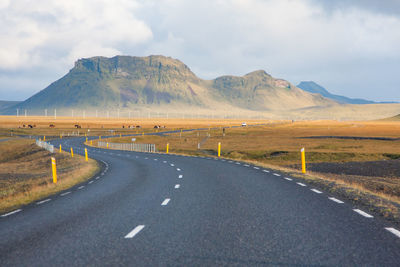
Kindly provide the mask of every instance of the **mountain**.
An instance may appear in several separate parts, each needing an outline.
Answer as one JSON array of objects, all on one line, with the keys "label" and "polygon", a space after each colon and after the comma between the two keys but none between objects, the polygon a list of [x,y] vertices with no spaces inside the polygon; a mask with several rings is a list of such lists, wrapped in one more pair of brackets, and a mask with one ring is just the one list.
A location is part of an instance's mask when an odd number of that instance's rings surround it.
[{"label": "mountain", "polygon": [[0,112],[4,110],[8,109],[22,102],[23,101],[8,101],[0,100]]},{"label": "mountain", "polygon": [[87,109],[138,109],[146,107],[152,109],[163,107],[171,110],[194,108],[229,110],[237,109],[250,110],[287,110],[317,106],[335,105],[335,102],[320,95],[306,92],[284,80],[274,78],[262,70],[252,72],[243,76],[224,76],[211,80],[204,80],[197,77],[185,64],[178,60],[163,56],[134,57],[128,56],[116,56],[111,58],[101,57],[96,57],[78,60],[68,74],[13,108],[41,110],[47,108],[68,109],[72,108]]},{"label": "mountain", "polygon": [[323,87],[312,81],[302,81],[301,83],[297,85],[297,87],[302,89],[305,91],[312,93],[316,93],[333,100],[343,104],[372,104],[377,102],[361,99],[357,99],[349,98],[344,96],[336,95],[332,94],[329,92]]}]

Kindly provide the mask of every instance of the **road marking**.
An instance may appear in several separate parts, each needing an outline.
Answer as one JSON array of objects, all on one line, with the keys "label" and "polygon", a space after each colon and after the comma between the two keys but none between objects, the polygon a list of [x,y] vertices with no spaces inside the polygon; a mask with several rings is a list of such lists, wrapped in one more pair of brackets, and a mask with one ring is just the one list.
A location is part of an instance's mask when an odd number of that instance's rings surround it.
[{"label": "road marking", "polygon": [[179,168],[177,168],[177,171],[181,171],[181,169]]},{"label": "road marking", "polygon": [[157,161],[159,160],[156,158],[152,160]]},{"label": "road marking", "polygon": [[262,171],[268,173],[271,171],[265,170]]},{"label": "road marking", "polygon": [[386,230],[392,233],[398,237],[400,238],[400,231],[397,230],[393,228],[385,228]]},{"label": "road marking", "polygon": [[100,178],[99,176],[95,178],[96,180]]},{"label": "road marking", "polygon": [[298,182],[296,183],[299,185],[305,187],[306,185],[302,183]]},{"label": "road marking", "polygon": [[292,181],[292,179],[287,177],[283,178],[287,180],[289,181]]},{"label": "road marking", "polygon": [[125,238],[132,238],[140,232],[145,226],[146,225],[138,225],[138,226],[134,228],[131,232],[126,235]]},{"label": "road marking", "polygon": [[254,169],[259,170],[261,168],[257,167],[254,167]]},{"label": "road marking", "polygon": [[170,164],[170,166],[176,166],[174,164]]},{"label": "road marking", "polygon": [[367,218],[373,218],[373,216],[361,210],[357,209],[354,209],[352,210],[363,216]]},{"label": "road marking", "polygon": [[117,154],[117,156],[121,156],[121,154]]},{"label": "road marking", "polygon": [[241,165],[241,163],[237,162],[234,164]]},{"label": "road marking", "polygon": [[228,163],[233,163],[233,161],[228,161]]},{"label": "road marking", "polygon": [[148,159],[146,156],[144,159]]},{"label": "road marking", "polygon": [[95,181],[91,181],[87,184],[91,184]]},{"label": "road marking", "polygon": [[177,189],[181,187],[179,186],[181,185],[177,184],[175,185],[175,189]]},{"label": "road marking", "polygon": [[11,212],[1,215],[1,217],[6,217],[19,212],[23,210],[22,209],[18,209],[16,210],[15,210]]},{"label": "road marking", "polygon": [[163,163],[167,163],[167,161],[163,161]]},{"label": "road marking", "polygon": [[40,205],[49,201],[51,201],[51,199],[47,199],[40,201],[35,204]]},{"label": "road marking", "polygon": [[278,177],[282,175],[275,173],[273,173],[274,176],[278,176]]},{"label": "road marking", "polygon": [[61,194],[60,195],[60,196],[64,196],[70,194],[72,192],[69,191]]},{"label": "road marking", "polygon": [[178,178],[183,178],[183,175],[179,175]]},{"label": "road marking", "polygon": [[344,202],[340,200],[333,197],[329,197],[330,200],[340,204],[343,204]]},{"label": "road marking", "polygon": [[79,189],[79,190],[84,188],[86,186],[81,186],[77,188]]},{"label": "road marking", "polygon": [[245,164],[242,166],[249,167],[251,165]]},{"label": "road marking", "polygon": [[160,205],[165,206],[169,203],[170,199],[168,198],[166,198],[162,203],[162,204]]},{"label": "road marking", "polygon": [[312,189],[310,190],[316,193],[321,194],[322,194],[322,192],[316,189]]},{"label": "road marking", "polygon": [[221,159],[221,161],[225,162],[226,160],[225,159]]}]

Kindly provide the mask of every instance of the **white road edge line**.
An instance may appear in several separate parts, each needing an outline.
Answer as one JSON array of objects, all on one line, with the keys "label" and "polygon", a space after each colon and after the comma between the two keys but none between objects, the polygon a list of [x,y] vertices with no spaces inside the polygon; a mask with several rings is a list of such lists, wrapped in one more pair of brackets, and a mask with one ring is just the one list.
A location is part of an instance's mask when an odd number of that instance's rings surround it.
[{"label": "white road edge line", "polygon": [[287,180],[289,181],[292,181],[292,179],[287,177],[283,178]]},{"label": "white road edge line", "polygon": [[8,213],[1,215],[1,217],[6,217],[19,212],[23,210],[22,209],[18,209],[13,211],[12,211]]},{"label": "white road edge line", "polygon": [[162,204],[160,205],[165,206],[169,203],[170,199],[171,198],[166,198],[162,203]]},{"label": "white road edge line", "polygon": [[40,205],[49,201],[51,201],[51,199],[47,199],[40,201],[35,204]]},{"label": "white road edge line", "polygon": [[181,171],[181,169],[179,168],[177,168],[177,171]]},{"label": "white road edge line", "polygon": [[262,171],[268,173],[271,171],[265,170]]},{"label": "white road edge line", "polygon": [[64,196],[70,194],[72,192],[69,191],[61,194],[60,195],[60,196]]},{"label": "white road edge line", "polygon": [[87,184],[91,184],[95,181],[91,181]]},{"label": "white road edge line", "polygon": [[322,194],[322,192],[316,189],[312,189],[310,190],[318,194]]},{"label": "white road edge line", "polygon": [[344,202],[340,200],[333,197],[329,197],[330,200],[340,204],[343,204]]},{"label": "white road edge line", "polygon": [[180,184],[176,184],[175,186],[175,190],[176,189],[180,188]]},{"label": "white road edge line", "polygon": [[171,167],[172,165],[172,167],[176,165],[172,164],[170,164]]},{"label": "white road edge line", "polygon": [[79,190],[84,188],[86,186],[81,186],[77,188],[79,189]]},{"label": "white road edge line", "polygon": [[363,216],[367,218],[373,218],[373,216],[361,210],[357,209],[354,209],[352,210]]},{"label": "white road edge line", "polygon": [[146,225],[139,225],[136,227],[129,233],[125,236],[126,239],[131,238],[132,238],[140,232],[145,226]]},{"label": "white road edge line", "polygon": [[305,187],[306,185],[302,183],[298,182],[296,183],[299,185]]},{"label": "white road edge line", "polygon": [[178,178],[183,178],[183,175],[179,175]]},{"label": "white road edge line", "polygon": [[385,229],[395,235],[400,238],[400,231],[394,228],[385,228]]},{"label": "white road edge line", "polygon": [[274,176],[278,176],[278,177],[282,175],[275,173],[273,173]]},{"label": "white road edge line", "polygon": [[261,168],[257,167],[253,167],[254,169],[259,170]]}]

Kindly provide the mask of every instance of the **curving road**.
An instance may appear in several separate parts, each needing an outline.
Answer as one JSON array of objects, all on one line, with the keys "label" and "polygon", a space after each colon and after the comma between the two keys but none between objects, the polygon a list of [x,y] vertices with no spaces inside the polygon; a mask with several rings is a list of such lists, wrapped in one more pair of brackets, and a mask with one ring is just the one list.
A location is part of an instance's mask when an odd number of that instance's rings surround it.
[{"label": "curving road", "polygon": [[[388,222],[372,216],[361,209],[281,173],[239,162],[220,159],[158,154],[151,154],[88,148],[90,157],[102,162],[103,167],[100,173],[87,182],[18,210],[0,216],[0,266],[113,266],[117,265],[130,266],[234,265],[245,266],[271,265],[342,266],[366,265],[379,266],[400,266],[400,233]],[[64,148],[73,147],[75,152],[82,154],[84,146],[82,138],[52,140],[56,146],[61,142]]]}]

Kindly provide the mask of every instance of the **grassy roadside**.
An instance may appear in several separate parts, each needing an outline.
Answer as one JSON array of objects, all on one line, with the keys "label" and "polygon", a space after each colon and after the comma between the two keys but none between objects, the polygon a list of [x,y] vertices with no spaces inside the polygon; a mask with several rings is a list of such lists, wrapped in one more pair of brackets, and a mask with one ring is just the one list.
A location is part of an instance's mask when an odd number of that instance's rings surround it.
[{"label": "grassy roadside", "polygon": [[[65,152],[52,154],[36,146],[33,140],[19,139],[15,138],[4,142],[0,142],[0,214],[15,209],[69,188],[90,178],[101,168],[96,161],[91,159],[87,163],[83,157],[75,154],[73,159],[69,154]],[[58,180],[57,184],[53,184],[52,179],[50,156],[56,157]]]}]

